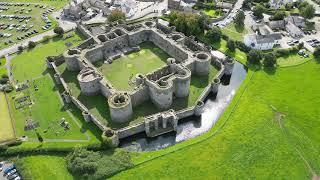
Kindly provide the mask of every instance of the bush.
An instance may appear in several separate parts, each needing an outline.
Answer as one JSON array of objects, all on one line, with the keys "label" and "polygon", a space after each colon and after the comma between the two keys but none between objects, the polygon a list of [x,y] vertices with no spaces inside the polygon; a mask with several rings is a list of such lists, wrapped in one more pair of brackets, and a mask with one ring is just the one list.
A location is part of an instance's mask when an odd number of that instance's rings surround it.
[{"label": "bush", "polygon": [[88,151],[88,150],[82,147],[78,147],[80,148],[75,148],[75,150],[67,156],[67,167],[69,171],[73,174],[88,177],[96,172],[96,171],[98,167],[98,163],[97,163],[101,157],[102,157],[100,153],[92,151]]},{"label": "bush", "polygon": [[62,34],[63,36],[64,32],[63,28],[58,26],[59,27],[55,27],[54,29],[54,33],[55,33],[61,36]]},{"label": "bush", "polygon": [[253,64],[260,64],[260,62],[262,59],[262,53],[260,51],[256,50],[250,50],[250,51],[247,56],[247,59],[248,63]]},{"label": "bush", "polygon": [[111,152],[98,152],[90,151],[82,147],[78,147],[66,157],[67,163],[67,167],[69,171],[74,175],[84,177],[84,179],[106,179],[111,176],[121,171],[129,168],[133,166],[130,156],[128,152],[121,151]]},{"label": "bush", "polygon": [[276,57],[273,53],[269,53],[264,55],[263,66],[266,67],[275,67],[276,63],[277,63],[276,58]]},{"label": "bush", "polygon": [[29,41],[28,44],[28,48],[31,49],[35,47],[36,45],[36,43],[32,41]]},{"label": "bush", "polygon": [[115,22],[121,20],[125,20],[125,15],[121,10],[117,9],[113,10],[112,10],[110,14],[107,18],[109,22]]},{"label": "bush", "polygon": [[18,53],[21,53],[23,50],[23,46],[18,46]]},{"label": "bush", "polygon": [[320,59],[320,47],[317,47],[314,52],[313,54],[315,58]]},{"label": "bush", "polygon": [[230,51],[234,52],[236,48],[235,42],[234,41],[229,39],[227,42],[227,47]]},{"label": "bush", "polygon": [[247,46],[241,41],[236,41],[236,45],[238,49],[246,53],[248,53],[251,49],[251,48]]},{"label": "bush", "polygon": [[1,77],[4,78],[9,78],[7,74],[2,74]]},{"label": "bush", "polygon": [[209,39],[209,41],[213,42],[222,40],[221,39],[222,33],[220,28],[218,27],[214,27],[208,31],[205,36],[207,36],[205,37]]}]

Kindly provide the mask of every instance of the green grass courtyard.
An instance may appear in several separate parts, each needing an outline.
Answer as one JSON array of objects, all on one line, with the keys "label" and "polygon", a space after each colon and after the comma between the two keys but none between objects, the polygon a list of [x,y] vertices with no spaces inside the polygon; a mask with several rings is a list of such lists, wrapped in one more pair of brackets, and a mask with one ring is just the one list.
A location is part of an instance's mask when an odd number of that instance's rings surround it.
[{"label": "green grass courtyard", "polygon": [[96,65],[98,68],[104,75],[112,84],[116,89],[123,90],[131,90],[132,88],[129,82],[133,78],[135,78],[136,73],[146,74],[152,71],[165,65],[167,60],[170,56],[161,49],[155,45],[151,42],[147,42],[140,44],[141,50],[137,52],[126,55],[117,59],[111,64],[106,64],[100,61]]}]

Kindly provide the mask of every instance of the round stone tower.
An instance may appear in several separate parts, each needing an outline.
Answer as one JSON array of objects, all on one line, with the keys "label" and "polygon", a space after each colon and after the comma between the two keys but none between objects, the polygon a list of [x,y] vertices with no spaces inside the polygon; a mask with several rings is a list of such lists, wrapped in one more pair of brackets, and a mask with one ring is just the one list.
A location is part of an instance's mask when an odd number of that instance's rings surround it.
[{"label": "round stone tower", "polygon": [[150,83],[149,86],[149,94],[152,101],[159,109],[166,109],[170,107],[172,103],[173,99],[173,90],[174,92],[173,82],[169,80],[170,81],[165,81],[161,80],[156,83]]},{"label": "round stone tower", "polygon": [[194,115],[199,116],[201,116],[202,112],[203,114],[204,108],[204,102],[202,101],[198,101],[196,105],[195,104]]},{"label": "round stone tower", "polygon": [[231,75],[232,73],[235,61],[235,60],[229,57],[224,61],[225,69],[225,74],[227,75]]},{"label": "round stone tower", "polygon": [[187,68],[182,68],[184,69],[179,69],[177,75],[176,73],[175,88],[175,96],[179,98],[186,97],[189,95],[190,84],[191,80],[191,71]]},{"label": "round stone tower", "polygon": [[212,93],[216,94],[218,91],[218,87],[219,89],[220,83],[221,83],[219,78],[215,78],[212,82],[211,85],[211,89]]},{"label": "round stone tower", "polygon": [[78,71],[80,70],[80,66],[78,60],[79,62],[80,54],[81,52],[77,49],[69,49],[69,50],[63,53],[64,58],[67,66],[67,69],[70,71]]},{"label": "round stone tower", "polygon": [[197,75],[205,75],[209,74],[209,70],[211,63],[211,55],[205,52],[200,52],[196,54],[195,55],[195,63],[194,70]]},{"label": "round stone tower", "polygon": [[131,98],[127,93],[116,93],[109,97],[108,101],[110,112],[112,122],[113,121],[119,123],[123,123],[129,121],[133,113]]},{"label": "round stone tower", "polygon": [[99,82],[102,78],[103,77],[94,70],[94,69],[89,67],[85,67],[85,68],[81,70],[77,77],[78,80],[80,85],[81,92],[85,95],[89,96],[98,94],[100,91],[100,86]]}]

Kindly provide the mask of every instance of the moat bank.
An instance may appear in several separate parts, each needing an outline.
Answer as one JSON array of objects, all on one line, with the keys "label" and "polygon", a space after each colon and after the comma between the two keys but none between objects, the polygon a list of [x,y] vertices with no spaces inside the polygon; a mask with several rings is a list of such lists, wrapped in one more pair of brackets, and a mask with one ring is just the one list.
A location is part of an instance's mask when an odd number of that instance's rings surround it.
[{"label": "moat bank", "polygon": [[175,144],[186,140],[200,135],[206,132],[213,127],[216,122],[225,109],[231,101],[237,90],[246,76],[247,72],[246,67],[236,61],[231,78],[226,76],[222,77],[222,83],[219,88],[218,94],[216,96],[210,95],[207,99],[205,103],[205,108],[204,112],[201,117],[190,117],[180,121],[182,122],[178,124],[178,128],[176,133],[174,132],[166,134],[153,138],[147,138],[144,132],[131,137],[123,139],[120,143],[120,147],[128,149],[134,151],[149,151],[162,149]]}]

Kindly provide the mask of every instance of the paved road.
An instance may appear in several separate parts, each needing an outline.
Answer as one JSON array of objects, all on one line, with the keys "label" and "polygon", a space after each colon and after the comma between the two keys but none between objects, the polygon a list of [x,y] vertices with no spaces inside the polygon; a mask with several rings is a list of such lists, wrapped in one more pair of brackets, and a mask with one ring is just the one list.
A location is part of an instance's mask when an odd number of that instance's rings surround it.
[{"label": "paved road", "polygon": [[[0,57],[2,57],[8,54],[11,54],[17,52],[19,46],[27,47],[29,41],[32,41],[37,42],[43,39],[43,37],[48,36],[52,36],[55,34],[52,29],[48,31],[44,32],[35,36],[29,38],[19,43],[17,43],[7,48],[0,50]],[[60,10],[55,12],[51,15],[58,21],[59,26],[63,28],[65,32],[69,31],[75,28],[76,26],[77,25],[73,22],[67,20],[62,17],[61,18],[61,14],[62,10]],[[56,18],[58,17],[59,19]]]},{"label": "paved road", "polygon": [[233,9],[231,11],[228,16],[224,19],[218,22],[213,23],[212,25],[216,25],[222,28],[226,26],[233,21],[233,19],[236,15],[237,11],[241,9],[243,4],[244,0],[238,0],[234,5]]}]

